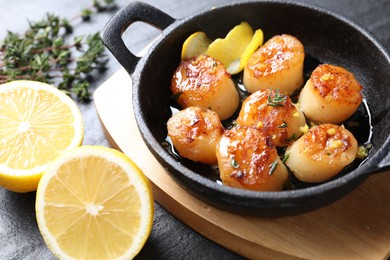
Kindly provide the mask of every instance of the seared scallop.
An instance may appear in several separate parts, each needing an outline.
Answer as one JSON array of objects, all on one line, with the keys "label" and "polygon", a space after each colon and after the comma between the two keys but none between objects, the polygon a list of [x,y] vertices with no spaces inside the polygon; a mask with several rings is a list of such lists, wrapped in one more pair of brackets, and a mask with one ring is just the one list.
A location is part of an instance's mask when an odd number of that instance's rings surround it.
[{"label": "seared scallop", "polygon": [[253,126],[266,132],[271,137],[272,141],[275,146],[285,146],[302,135],[305,128],[306,122],[304,115],[296,105],[292,103],[291,99],[286,95],[281,94],[278,90],[267,89],[263,90],[258,90],[246,98],[243,103],[236,123],[241,126]]},{"label": "seared scallop", "polygon": [[215,152],[217,143],[221,137],[224,130],[219,118],[217,114],[210,110],[197,107],[189,107],[172,115],[172,116],[167,123],[168,135],[179,155],[190,160],[207,164],[213,164],[217,162],[216,154]]},{"label": "seared scallop", "polygon": [[288,170],[279,158],[276,150],[267,134],[253,127],[244,127],[238,126],[224,132],[217,146],[216,152],[221,179],[224,185],[244,189],[260,191],[279,191],[283,189],[288,178]]},{"label": "seared scallop", "polygon": [[176,97],[178,104],[185,108],[191,106],[198,106],[204,109],[208,108],[216,112],[221,120],[227,119],[237,110],[239,103],[239,96],[234,83],[231,78],[231,75],[227,73],[223,64],[219,61],[206,55],[201,55],[185,61],[182,61],[174,73],[171,84],[171,90]]},{"label": "seared scallop", "polygon": [[303,85],[303,67],[305,54],[304,53],[304,48],[301,42],[296,37],[286,34],[285,34],[272,37],[252,55],[244,69],[243,79],[243,83],[246,89],[251,93],[255,92],[256,90],[269,88],[274,89],[280,89],[281,92],[285,94],[290,95],[297,89]]},{"label": "seared scallop", "polygon": [[336,175],[355,159],[358,147],[357,141],[351,132],[344,128],[344,127],[332,124],[322,124],[312,128],[299,139],[288,147],[287,148],[285,154],[285,158],[288,158],[285,163],[296,177],[303,182],[315,183],[327,181]]},{"label": "seared scallop", "polygon": [[310,78],[305,85],[300,93],[299,100],[300,106],[306,117],[318,123],[333,123],[337,124],[343,122],[355,113],[362,101],[361,86],[352,73],[341,67],[328,64],[321,64],[312,73]]}]

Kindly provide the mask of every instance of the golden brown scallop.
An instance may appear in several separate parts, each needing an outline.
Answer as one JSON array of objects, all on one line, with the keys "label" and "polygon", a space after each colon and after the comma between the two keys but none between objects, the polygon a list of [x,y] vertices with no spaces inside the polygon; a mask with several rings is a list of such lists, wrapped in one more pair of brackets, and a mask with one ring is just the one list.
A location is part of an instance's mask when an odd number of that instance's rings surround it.
[{"label": "golden brown scallop", "polygon": [[177,102],[184,108],[191,106],[198,106],[204,109],[208,108],[216,112],[221,120],[227,119],[229,117],[235,112],[239,104],[239,96],[234,83],[221,62],[206,55],[201,55],[185,61],[182,61],[173,76],[171,84],[171,90],[177,98]]},{"label": "golden brown scallop", "polygon": [[279,147],[288,145],[290,142],[295,140],[303,134],[303,130],[306,124],[306,120],[301,110],[294,105],[289,97],[271,89],[267,89],[263,90],[258,90],[246,98],[243,103],[236,123],[241,126],[253,126],[263,130],[268,133],[271,138],[274,145]]},{"label": "golden brown scallop", "polygon": [[328,64],[321,64],[312,73],[310,78],[305,85],[300,94],[299,101],[301,108],[307,118],[318,123],[332,123],[337,124],[342,122],[349,118],[354,113],[355,113],[362,101],[361,86],[352,73],[341,67]]},{"label": "golden brown scallop", "polygon": [[274,89],[280,89],[281,92],[285,94],[290,95],[297,89],[303,85],[303,67],[305,54],[304,53],[304,48],[301,42],[296,37],[286,34],[285,34],[272,37],[252,55],[244,69],[243,79],[243,83],[246,89],[251,93],[252,93],[260,89],[265,89],[269,88]]},{"label": "golden brown scallop", "polygon": [[217,142],[218,142],[224,130],[219,118],[216,113],[210,110],[197,107],[189,107],[176,113],[168,120],[167,124],[168,134],[175,148],[182,157],[192,160],[196,162],[201,162],[207,164],[213,164],[217,162],[215,151]]},{"label": "golden brown scallop", "polygon": [[216,151],[221,179],[224,185],[244,189],[260,191],[279,191],[283,189],[288,178],[288,173],[287,169],[278,156],[277,152],[270,139],[265,133],[253,127],[244,127],[238,126],[225,131],[217,145]]},{"label": "golden brown scallop", "polygon": [[287,148],[285,154],[288,158],[285,163],[296,177],[300,180],[304,182],[314,183],[327,181],[336,175],[346,166],[354,160],[358,149],[357,141],[350,131],[341,126],[330,124],[322,124],[312,128],[298,140],[289,146]]}]

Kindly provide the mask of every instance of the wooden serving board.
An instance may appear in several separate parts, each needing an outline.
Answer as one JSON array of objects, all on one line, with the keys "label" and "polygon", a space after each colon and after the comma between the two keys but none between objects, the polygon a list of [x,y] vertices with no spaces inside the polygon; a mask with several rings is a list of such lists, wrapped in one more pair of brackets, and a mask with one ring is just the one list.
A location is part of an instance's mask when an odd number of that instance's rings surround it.
[{"label": "wooden serving board", "polygon": [[104,130],[111,145],[122,151],[135,161],[152,183],[155,200],[175,217],[196,231],[228,249],[248,258],[255,259],[294,259],[298,258],[313,259],[384,259],[390,256],[390,172],[375,175],[370,177],[365,183],[348,195],[333,204],[318,210],[292,217],[272,218],[251,217],[234,214],[217,209],[195,198],[179,186],[164,170],[150,152],[142,140],[134,118],[131,97],[131,79],[122,68],[97,89],[94,95],[95,105]]}]

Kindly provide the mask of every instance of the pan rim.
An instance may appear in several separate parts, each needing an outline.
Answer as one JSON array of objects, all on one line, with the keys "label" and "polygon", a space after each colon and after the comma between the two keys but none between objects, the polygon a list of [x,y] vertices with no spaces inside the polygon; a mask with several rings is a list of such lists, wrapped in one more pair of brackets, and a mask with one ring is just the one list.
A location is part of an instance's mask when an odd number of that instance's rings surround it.
[{"label": "pan rim", "polygon": [[[369,177],[372,171],[370,168],[372,163],[379,162],[386,156],[385,146],[390,146],[390,135],[377,150],[373,151],[362,165],[344,175],[323,183],[310,187],[293,190],[287,190],[271,192],[255,191],[234,188],[219,184],[182,165],[170,155],[161,145],[148,128],[144,118],[144,111],[141,111],[139,104],[139,89],[136,89],[133,93],[134,107],[136,121],[142,136],[149,149],[159,161],[166,167],[171,167],[183,177],[204,187],[218,192],[222,194],[226,194],[242,198],[278,200],[292,200],[310,196],[320,195],[331,190],[338,189],[355,180]],[[339,21],[356,30],[368,40],[373,43],[390,65],[390,56],[383,44],[370,32],[360,25],[343,15],[331,10],[312,4],[305,3],[297,1],[283,1],[267,0],[265,1],[240,1],[218,6],[210,10],[201,11],[185,18],[177,20],[163,31],[163,36],[153,44],[147,54],[141,58],[142,61],[135,71],[136,85],[138,85],[144,65],[154,48],[158,48],[162,38],[167,37],[186,23],[209,13],[217,11],[224,8],[230,8],[245,5],[269,4],[292,5],[302,8],[310,9],[312,11],[318,12],[322,15],[327,15]],[[166,171],[172,172],[171,168]]]}]

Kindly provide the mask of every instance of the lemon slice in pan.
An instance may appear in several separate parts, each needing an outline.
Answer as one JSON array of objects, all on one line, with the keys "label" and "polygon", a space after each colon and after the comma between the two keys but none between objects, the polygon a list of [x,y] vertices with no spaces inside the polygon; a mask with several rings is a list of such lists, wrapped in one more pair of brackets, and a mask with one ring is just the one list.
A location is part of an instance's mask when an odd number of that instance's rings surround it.
[{"label": "lemon slice in pan", "polygon": [[227,72],[231,74],[236,74],[243,70],[246,64],[251,56],[258,48],[258,47],[262,45],[263,41],[263,33],[261,29],[257,29],[259,30],[256,30],[251,41],[247,46],[245,50],[241,55],[241,57],[231,62],[227,68]]},{"label": "lemon slice in pan", "polygon": [[199,55],[205,52],[209,46],[212,41],[204,32],[200,31],[198,31],[189,36],[183,44],[182,50],[181,57],[182,60],[186,60]]},{"label": "lemon slice in pan", "polygon": [[181,59],[186,60],[197,56],[201,54],[205,54],[222,62],[224,65],[228,73],[232,74],[236,74],[243,70],[249,58],[263,43],[263,33],[261,29],[254,31],[250,25],[246,22],[242,22],[229,31],[225,38],[219,38],[213,41],[207,36],[205,32],[199,31],[192,34],[185,41],[182,48]]},{"label": "lemon slice in pan", "polygon": [[231,74],[235,74],[241,71],[244,67],[248,59],[255,50],[262,44],[263,40],[263,32],[259,29],[255,33],[250,25],[246,22],[242,22],[236,26],[227,34],[225,38],[221,39],[217,39],[212,42],[209,46],[205,54],[210,56],[221,61]]}]

